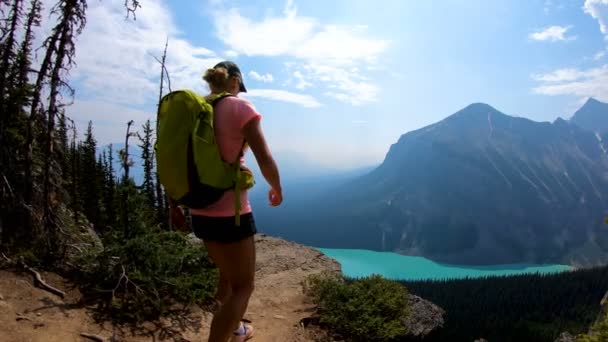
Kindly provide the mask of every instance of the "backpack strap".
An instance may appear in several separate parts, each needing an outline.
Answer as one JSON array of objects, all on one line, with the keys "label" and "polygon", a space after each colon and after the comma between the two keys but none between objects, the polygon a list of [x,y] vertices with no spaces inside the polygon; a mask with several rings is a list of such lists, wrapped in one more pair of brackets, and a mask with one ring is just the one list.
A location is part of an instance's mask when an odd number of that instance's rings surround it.
[{"label": "backpack strap", "polygon": [[241,207],[240,194],[241,190],[240,186],[241,182],[241,169],[240,160],[244,155],[244,150],[246,143],[246,139],[243,139],[243,142],[241,146],[240,152],[236,160],[233,164],[235,168],[235,187],[234,191],[235,199],[235,225],[240,227],[240,215]]},{"label": "backpack strap", "polygon": [[[235,173],[234,180],[235,185],[234,190],[234,194],[235,202],[234,200],[235,210],[235,225],[240,227],[240,215],[241,207],[240,194],[242,190],[240,186],[241,182],[241,169],[240,160],[244,155],[244,150],[246,143],[246,139],[243,139],[243,142],[241,146],[240,151],[236,159],[232,164]],[[214,109],[219,102],[225,98],[236,95],[224,92],[209,99],[211,104]]]}]

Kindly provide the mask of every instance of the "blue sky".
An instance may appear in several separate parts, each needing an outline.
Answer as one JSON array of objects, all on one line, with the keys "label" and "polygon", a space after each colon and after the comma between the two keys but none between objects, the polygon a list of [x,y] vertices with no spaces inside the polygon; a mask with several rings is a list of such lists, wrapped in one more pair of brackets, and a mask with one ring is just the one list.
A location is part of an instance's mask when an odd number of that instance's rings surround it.
[{"label": "blue sky", "polygon": [[608,0],[552,1],[547,0],[373,1],[303,1],[143,0],[135,20],[126,20],[122,0],[90,1],[87,26],[77,45],[77,66],[70,74],[77,92],[74,103],[68,110],[82,131],[89,119],[93,121],[98,141],[103,144],[122,141],[127,120],[133,119],[139,127],[147,117],[154,119],[160,69],[152,55],[160,57],[167,36],[169,40],[168,68],[173,88],[193,88],[204,93],[206,88],[200,77],[204,69],[223,59],[232,59],[241,66],[249,92],[243,95],[252,101],[263,116],[263,126],[273,151],[292,154],[314,163],[335,168],[346,168],[380,163],[391,145],[404,133],[438,121],[473,102],[485,102],[508,114],[540,121],[551,121],[558,117],[568,118],[590,96],[608,102],[608,56],[607,49]]}]

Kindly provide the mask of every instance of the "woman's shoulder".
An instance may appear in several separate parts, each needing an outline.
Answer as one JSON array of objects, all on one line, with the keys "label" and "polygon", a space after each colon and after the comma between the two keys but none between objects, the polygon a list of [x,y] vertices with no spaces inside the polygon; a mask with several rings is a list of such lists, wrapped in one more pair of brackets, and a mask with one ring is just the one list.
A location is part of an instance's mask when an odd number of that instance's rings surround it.
[{"label": "woman's shoulder", "polygon": [[253,103],[246,99],[241,97],[235,96],[228,96],[225,100],[222,100],[231,105],[231,107],[235,110],[239,112],[253,112],[257,113],[257,110],[253,104]]},{"label": "woman's shoulder", "polygon": [[236,104],[249,106],[254,107],[253,103],[247,99],[245,98],[234,95],[230,96],[227,96],[224,101]]}]

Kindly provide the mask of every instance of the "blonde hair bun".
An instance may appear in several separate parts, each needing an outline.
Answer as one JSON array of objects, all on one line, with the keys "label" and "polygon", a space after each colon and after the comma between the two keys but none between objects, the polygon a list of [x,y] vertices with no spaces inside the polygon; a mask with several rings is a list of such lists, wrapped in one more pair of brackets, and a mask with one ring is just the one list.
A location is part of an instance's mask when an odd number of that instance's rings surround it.
[{"label": "blonde hair bun", "polygon": [[202,78],[213,88],[218,89],[223,89],[225,86],[229,78],[228,69],[221,67],[207,69]]}]

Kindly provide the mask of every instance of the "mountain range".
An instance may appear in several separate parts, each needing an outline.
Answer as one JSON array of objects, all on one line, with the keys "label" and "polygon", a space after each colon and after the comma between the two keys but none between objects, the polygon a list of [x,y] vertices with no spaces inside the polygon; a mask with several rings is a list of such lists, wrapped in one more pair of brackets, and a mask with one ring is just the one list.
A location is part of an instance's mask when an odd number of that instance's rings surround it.
[{"label": "mountain range", "polygon": [[525,118],[509,116],[486,104],[476,102],[432,125],[404,134],[390,148],[382,164],[357,176],[343,179],[306,198],[294,193],[290,208],[281,212],[253,200],[258,213],[261,230],[309,245],[332,248],[355,248],[390,251],[426,257],[441,262],[461,264],[552,263],[587,265],[605,262],[608,258],[608,227],[603,223],[608,205],[608,156],[605,141],[608,137],[608,105],[590,98],[569,120],[559,118],[552,122],[536,122]]},{"label": "mountain range", "polygon": [[[479,103],[472,104],[436,123],[402,135],[390,148],[382,164],[351,170],[333,170],[315,163],[295,152],[280,152],[275,154],[283,179],[285,201],[281,207],[269,208],[266,197],[267,187],[251,154],[247,160],[258,181],[250,196],[260,231],[316,247],[369,249],[423,256],[440,262],[469,264],[540,263],[565,263],[575,265],[591,265],[608,261],[608,226],[603,223],[608,207],[608,111],[608,104],[590,98],[569,120],[559,118],[552,122],[538,122],[505,114],[487,104]],[[139,149],[134,143],[131,148],[134,165],[131,173],[138,184],[143,177]],[[117,175],[123,172],[115,158]],[[115,152],[121,145],[115,144]]]}]

